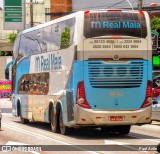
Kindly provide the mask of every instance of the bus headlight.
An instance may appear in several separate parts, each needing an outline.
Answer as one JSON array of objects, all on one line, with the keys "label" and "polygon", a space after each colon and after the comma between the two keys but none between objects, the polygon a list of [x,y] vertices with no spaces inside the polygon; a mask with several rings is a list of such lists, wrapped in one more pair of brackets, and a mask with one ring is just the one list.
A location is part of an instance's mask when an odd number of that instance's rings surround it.
[{"label": "bus headlight", "polygon": [[84,103],[84,99],[83,98],[79,98],[77,101],[78,104],[80,104]]}]

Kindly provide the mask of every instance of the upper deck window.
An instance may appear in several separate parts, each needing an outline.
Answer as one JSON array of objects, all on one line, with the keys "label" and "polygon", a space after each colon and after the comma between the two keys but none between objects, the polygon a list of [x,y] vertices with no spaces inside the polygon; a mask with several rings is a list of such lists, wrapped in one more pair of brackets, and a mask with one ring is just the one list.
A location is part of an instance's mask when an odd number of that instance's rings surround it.
[{"label": "upper deck window", "polygon": [[145,38],[147,35],[147,31],[146,22],[144,14],[138,13],[134,13],[117,11],[115,12],[101,12],[91,13],[85,14],[84,21],[84,35],[87,39],[88,38],[103,36],[114,36],[112,35],[128,36],[134,37]]},{"label": "upper deck window", "polygon": [[38,54],[43,53],[55,51],[68,48],[73,44],[74,33],[75,25],[75,18],[71,18],[63,21],[58,22],[50,25],[39,28],[38,28],[35,30],[31,30],[30,32],[26,32],[21,34],[21,37],[18,50],[20,51],[17,53],[16,52],[15,59],[18,55],[16,54],[20,53],[18,54],[22,56],[29,56]]}]

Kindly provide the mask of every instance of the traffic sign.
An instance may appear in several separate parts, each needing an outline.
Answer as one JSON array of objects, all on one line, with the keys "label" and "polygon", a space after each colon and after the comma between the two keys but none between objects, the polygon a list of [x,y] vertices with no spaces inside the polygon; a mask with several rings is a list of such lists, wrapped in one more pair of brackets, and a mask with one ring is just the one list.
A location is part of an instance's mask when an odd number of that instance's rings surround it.
[{"label": "traffic sign", "polygon": [[159,65],[160,67],[160,57],[158,56],[153,56],[152,59],[153,66],[155,66]]},{"label": "traffic sign", "polygon": [[24,1],[26,0],[4,0],[4,29],[7,30],[20,30],[24,29]]},{"label": "traffic sign", "polygon": [[11,7],[5,7],[5,12],[10,11],[22,11],[22,8],[20,7],[13,7],[15,8]]}]

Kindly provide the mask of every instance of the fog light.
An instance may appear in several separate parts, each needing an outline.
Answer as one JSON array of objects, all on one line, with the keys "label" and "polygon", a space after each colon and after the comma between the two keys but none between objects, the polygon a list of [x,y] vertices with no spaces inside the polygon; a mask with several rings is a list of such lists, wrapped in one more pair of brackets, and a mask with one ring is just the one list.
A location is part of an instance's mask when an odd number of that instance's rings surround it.
[{"label": "fog light", "polygon": [[77,101],[78,104],[80,104],[84,103],[84,99],[83,98],[79,98]]}]

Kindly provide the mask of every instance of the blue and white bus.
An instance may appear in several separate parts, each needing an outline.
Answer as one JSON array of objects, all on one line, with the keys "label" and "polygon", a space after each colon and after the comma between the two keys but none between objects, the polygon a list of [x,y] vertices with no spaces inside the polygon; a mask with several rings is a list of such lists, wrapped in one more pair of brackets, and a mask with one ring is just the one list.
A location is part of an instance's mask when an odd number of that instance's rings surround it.
[{"label": "blue and white bus", "polygon": [[86,11],[80,11],[23,31],[17,37],[14,46],[14,57],[16,61],[13,67],[13,91],[12,104],[14,116],[20,116],[21,122],[24,123],[31,121],[51,123],[51,128],[53,132],[61,131],[61,134],[68,134],[71,128],[88,126],[95,127],[100,127],[102,131],[107,131],[109,127],[114,131],[124,134],[128,134],[130,130],[131,125],[139,125],[146,124],[151,122],[151,106],[152,100],[151,96],[152,90],[152,49],[150,25],[150,20],[147,12],[134,10],[90,10]]}]

